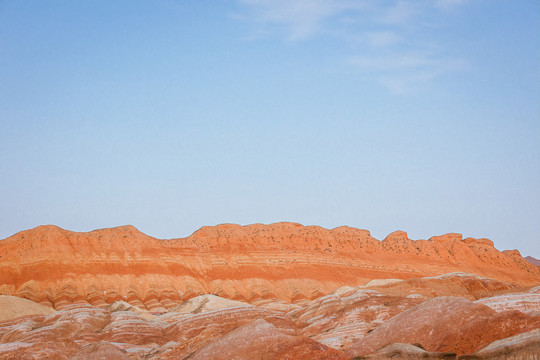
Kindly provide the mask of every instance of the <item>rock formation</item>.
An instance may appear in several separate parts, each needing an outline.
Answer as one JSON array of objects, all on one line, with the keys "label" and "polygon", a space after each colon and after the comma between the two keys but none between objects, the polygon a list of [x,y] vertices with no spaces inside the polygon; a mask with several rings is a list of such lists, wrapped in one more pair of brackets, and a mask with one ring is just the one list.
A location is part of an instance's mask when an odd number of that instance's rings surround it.
[{"label": "rock formation", "polygon": [[434,276],[457,271],[476,274],[515,284],[531,285],[540,283],[540,269],[523,259],[518,252],[499,252],[488,239],[463,239],[459,233],[433,237],[429,240],[410,240],[404,232],[394,232],[382,241],[375,240],[367,230],[341,227],[330,230],[315,226],[304,226],[293,223],[278,223],[269,225],[258,224],[243,226],[228,224],[202,228],[187,238],[166,240],[159,240],[146,235],[131,226],[97,230],[85,233],[72,232],[53,226],[42,226],[18,233],[0,242],[0,294],[18,296],[59,309],[71,303],[85,302],[101,307],[119,300],[155,313],[164,313],[184,300],[203,294],[214,294],[225,298],[252,302],[258,299],[280,299],[288,302],[319,297],[345,285],[357,286],[373,279],[389,278],[404,279]]},{"label": "rock formation", "polygon": [[469,354],[487,345],[495,339],[505,338],[540,327],[540,317],[529,316],[518,311],[502,312],[498,313],[485,305],[477,304],[460,297],[437,297],[405,311],[387,321],[350,346],[347,351],[350,355],[362,355],[371,353],[390,343],[421,343],[427,351],[446,352],[453,352],[459,354]]},{"label": "rock formation", "polygon": [[393,344],[388,344],[377,351],[368,355],[355,357],[351,360],[376,360],[399,359],[405,359],[409,360],[416,359],[426,359],[424,360],[439,359],[452,360],[457,359],[457,354],[449,352],[428,352],[419,344],[411,344],[395,343]]},{"label": "rock formation", "polygon": [[47,315],[52,313],[55,311],[50,307],[35,303],[29,300],[17,297],[4,295],[0,295],[0,321],[8,320],[22,316],[29,315],[35,315],[42,314]]},{"label": "rock formation", "polygon": [[[49,315],[27,315],[0,322],[0,359],[179,359],[351,359],[382,359],[390,357],[408,359],[453,359],[457,358],[484,359],[500,356],[538,354],[540,341],[540,316],[514,311],[496,311],[484,305],[459,297],[437,297],[433,298],[392,296],[364,288],[339,290],[329,295],[295,306],[295,310],[279,311],[211,296],[203,296],[189,300],[177,307],[181,312],[170,311],[160,316],[148,316],[124,303],[117,303],[104,308],[82,303],[69,305]],[[540,306],[532,304],[538,313]]]},{"label": "rock formation", "polygon": [[540,260],[535,258],[531,256],[526,256],[525,259],[530,263],[536,266],[540,266]]},{"label": "rock formation", "polygon": [[471,355],[467,356],[462,356],[461,359],[466,360],[495,359],[537,359],[540,355],[540,329],[537,329],[507,338],[495,341]]},{"label": "rock formation", "polygon": [[131,226],[78,233],[47,226],[19,233],[0,242],[0,332],[0,359],[233,359],[352,359],[483,359],[503,357],[534,358],[540,356],[540,269],[522,258],[518,251],[499,252],[488,239],[464,239],[458,234],[449,234],[425,240],[410,240],[404,232],[394,232],[382,241],[374,240],[367,231],[343,227],[331,230],[288,223],[269,225],[223,225],[203,228],[185,239],[160,240],[144,235]]}]

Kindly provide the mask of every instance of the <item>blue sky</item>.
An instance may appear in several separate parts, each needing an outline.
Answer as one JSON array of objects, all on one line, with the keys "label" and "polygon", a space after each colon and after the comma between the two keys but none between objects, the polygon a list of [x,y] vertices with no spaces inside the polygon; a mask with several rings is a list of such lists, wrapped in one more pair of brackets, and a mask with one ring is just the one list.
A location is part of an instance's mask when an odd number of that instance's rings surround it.
[{"label": "blue sky", "polygon": [[161,238],[185,237],[203,225],[288,221],[331,228],[342,225],[368,229],[379,240],[394,230],[403,229],[415,240],[449,232],[492,239],[500,250],[517,248],[524,254],[540,258],[540,2],[531,0],[373,0],[73,1],[3,0],[0,5],[0,239],[41,224],[54,224],[77,232],[131,223],[149,235]]}]

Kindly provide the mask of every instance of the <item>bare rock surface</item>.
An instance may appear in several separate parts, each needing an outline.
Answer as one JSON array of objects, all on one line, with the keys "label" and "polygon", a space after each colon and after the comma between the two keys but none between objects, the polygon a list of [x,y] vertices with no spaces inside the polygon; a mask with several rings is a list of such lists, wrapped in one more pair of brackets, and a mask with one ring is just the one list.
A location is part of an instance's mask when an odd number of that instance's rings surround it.
[{"label": "bare rock surface", "polygon": [[180,313],[186,313],[195,314],[224,309],[242,306],[253,306],[249,304],[244,302],[225,299],[215,295],[203,295],[190,299],[171,309],[169,312]]},{"label": "bare rock surface", "polygon": [[500,340],[497,340],[469,356],[462,356],[461,359],[510,359],[538,359],[540,355],[540,329],[537,329]]},{"label": "bare rock surface", "polygon": [[43,314],[45,315],[53,313],[55,310],[49,306],[42,305],[26,299],[14,296],[0,295],[0,321],[2,321],[11,319],[26,315]]},{"label": "bare rock surface", "polygon": [[129,360],[130,358],[125,351],[123,351],[117,347],[107,342],[100,342],[87,345],[75,354],[70,360],[100,360],[104,359],[111,360]]},{"label": "bare rock surface", "polygon": [[513,294],[507,294],[481,299],[474,302],[476,303],[483,304],[498,312],[509,311],[519,311],[523,313],[540,316],[540,293],[517,293]]},{"label": "bare rock surface", "polygon": [[540,266],[540,259],[537,259],[531,256],[526,256],[525,259],[532,264],[536,266]]},{"label": "bare rock surface", "polygon": [[315,342],[308,338],[285,334],[280,331],[276,327],[264,320],[259,319],[242,326],[230,332],[218,340],[211,343],[194,354],[190,359],[197,360],[203,360],[207,359],[224,360],[234,359],[243,360],[253,360],[258,359],[263,360],[292,358],[286,355],[294,349],[294,359],[312,359],[316,358],[325,359],[346,359],[347,357],[342,353],[319,344],[315,347],[306,346],[306,343],[311,344]]},{"label": "bare rock surface", "polygon": [[420,344],[412,345],[414,344],[394,343],[385,346],[373,353],[363,356],[359,356],[352,359],[357,360],[363,359],[368,360],[404,359],[443,359],[450,360],[457,359],[457,354],[450,352],[428,352]]},{"label": "bare rock surface", "polygon": [[470,354],[493,341],[511,336],[540,327],[540,317],[532,317],[517,311],[498,313],[484,305],[475,303],[463,298],[455,297],[437,297],[403,312],[384,323],[350,346],[347,351],[352,357],[371,353],[390,343],[421,343],[427,351],[444,352],[454,352],[458,354]]},{"label": "bare rock surface", "polygon": [[105,307],[105,309],[106,309],[112,313],[114,312],[121,311],[127,311],[135,313],[141,317],[147,319],[152,319],[156,317],[148,311],[144,309],[142,309],[134,305],[132,305],[125,301],[117,301]]},{"label": "bare rock surface", "polygon": [[361,338],[378,326],[394,316],[409,308],[422,303],[425,299],[388,296],[372,290],[364,290],[360,289],[350,294],[344,294],[340,296],[334,293],[315,300],[299,309],[288,312],[287,316],[294,320],[302,335],[309,336],[330,347],[337,349],[343,349],[356,340]]},{"label": "bare rock surface", "polygon": [[[497,310],[461,297],[395,296],[360,286],[339,288],[335,292],[310,301],[300,301],[282,310],[272,307],[263,307],[221,298],[212,295],[195,298],[160,316],[151,316],[127,303],[117,302],[102,308],[82,302],[65,305],[62,309],[50,314],[25,315],[0,322],[0,359],[69,359],[73,358],[152,359],[217,358],[260,359],[347,359],[355,356],[376,359],[388,356],[399,358],[452,358],[452,353],[483,356],[479,348],[494,349],[485,347],[494,341],[525,333],[529,334],[505,342],[504,351],[535,351],[530,339],[534,339],[538,332],[526,332],[540,328],[540,318],[532,313],[505,310],[517,307],[514,297],[536,295],[534,291],[481,299],[488,303],[502,304],[508,300],[508,306]],[[389,343],[421,343],[425,349],[402,344],[385,347]],[[453,275],[446,278],[453,284]],[[522,311],[524,302],[517,302]]]},{"label": "bare rock surface", "polygon": [[514,357],[530,358],[537,355],[540,323],[540,269],[522,258],[518,250],[499,252],[490,240],[466,238],[454,233],[433,237],[428,240],[410,240],[404,231],[394,232],[382,241],[372,238],[368,231],[346,227],[332,229],[289,223],[241,226],[230,224],[202,228],[185,239],[157,240],[129,226],[78,233],[51,226],[41,226],[0,241],[0,310],[0,359],[283,359],[417,358],[432,359]]},{"label": "bare rock surface", "polygon": [[430,298],[440,296],[458,296],[474,300],[501,294],[527,290],[529,287],[494,279],[474,274],[459,272],[455,272],[431,277],[413,278],[397,281],[377,280],[368,282],[364,287],[375,290],[389,295],[400,296],[419,295]]},{"label": "bare rock surface", "polygon": [[164,313],[182,302],[199,295],[212,294],[228,299],[250,302],[262,299],[278,299],[290,303],[318,298],[342,286],[358,286],[376,278],[374,285],[404,286],[384,279],[400,280],[460,272],[470,273],[508,283],[529,286],[540,284],[540,268],[528,262],[516,251],[498,251],[490,240],[466,238],[454,233],[433,237],[428,240],[410,240],[404,231],[394,232],[382,241],[373,238],[369,231],[347,227],[328,229],[291,223],[278,223],[269,225],[257,224],[245,226],[226,224],[201,228],[188,237],[168,240],[160,240],[144,234],[131,225],[85,232],[74,232],[48,225],[21,232],[0,241],[0,294],[17,296],[51,306],[58,310],[72,303],[85,302],[101,307],[121,300],[157,315]]}]

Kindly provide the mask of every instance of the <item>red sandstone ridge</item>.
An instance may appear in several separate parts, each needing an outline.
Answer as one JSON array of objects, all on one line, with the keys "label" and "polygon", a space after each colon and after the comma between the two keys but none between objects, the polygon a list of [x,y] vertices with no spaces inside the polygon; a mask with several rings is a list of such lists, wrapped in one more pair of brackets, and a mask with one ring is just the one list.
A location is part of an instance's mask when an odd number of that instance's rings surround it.
[{"label": "red sandstone ridge", "polygon": [[330,230],[315,226],[304,226],[293,223],[277,223],[269,225],[256,224],[247,226],[228,224],[202,228],[186,238],[161,240],[145,235],[131,225],[82,233],[68,231],[55,226],[42,226],[18,233],[0,242],[0,294],[19,296],[60,309],[71,303],[85,302],[102,307],[119,300],[126,301],[132,305],[155,312],[164,312],[184,300],[203,294],[212,294],[231,299],[253,301],[260,299],[278,298],[287,301],[316,298],[345,285],[361,285],[372,279],[390,278],[405,279],[439,275],[452,272],[472,273],[510,283],[525,285],[540,284],[540,269],[525,260],[517,251],[501,252],[494,248],[492,242],[486,239],[462,238],[461,234],[449,234],[425,240],[410,240],[404,232],[394,232],[382,241],[373,238],[368,231],[347,227],[340,227]]}]

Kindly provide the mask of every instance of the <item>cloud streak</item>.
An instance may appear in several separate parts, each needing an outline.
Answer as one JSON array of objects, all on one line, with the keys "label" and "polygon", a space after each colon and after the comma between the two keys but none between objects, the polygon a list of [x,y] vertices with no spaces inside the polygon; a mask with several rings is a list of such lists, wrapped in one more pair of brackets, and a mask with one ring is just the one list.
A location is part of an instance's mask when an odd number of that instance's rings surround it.
[{"label": "cloud streak", "polygon": [[247,9],[251,18],[260,26],[278,28],[283,26],[286,30],[286,35],[289,40],[303,40],[317,33],[321,28],[323,22],[345,12],[361,10],[365,6],[363,1],[310,0],[241,0],[238,2]]},{"label": "cloud streak", "polygon": [[394,93],[406,93],[407,85],[429,84],[443,74],[460,68],[464,64],[462,60],[451,58],[445,55],[445,44],[441,44],[436,38],[429,36],[430,29],[428,24],[434,24],[433,17],[444,15],[459,6],[465,5],[469,0],[393,0],[389,1],[371,0],[237,0],[244,18],[253,23],[257,33],[266,36],[278,36],[289,42],[298,42],[323,36],[332,36],[336,42],[343,42],[349,53],[343,54],[345,62],[365,75],[364,78],[371,78]]}]

